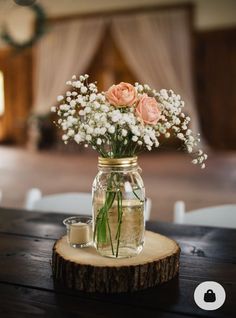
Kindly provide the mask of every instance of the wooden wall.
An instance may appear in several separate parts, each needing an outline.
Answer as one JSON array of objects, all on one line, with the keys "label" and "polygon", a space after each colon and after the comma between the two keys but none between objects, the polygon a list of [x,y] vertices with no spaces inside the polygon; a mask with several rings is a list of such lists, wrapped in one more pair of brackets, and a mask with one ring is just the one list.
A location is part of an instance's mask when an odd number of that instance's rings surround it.
[{"label": "wooden wall", "polygon": [[31,50],[26,50],[20,53],[16,53],[9,49],[0,50],[0,69],[3,71],[4,77],[5,105],[5,111],[4,115],[0,117],[0,142],[22,144],[26,142],[27,128],[27,122],[31,110],[32,98],[32,57]]},{"label": "wooden wall", "polygon": [[216,149],[236,149],[236,28],[224,30],[201,32],[195,34],[195,58],[196,86],[197,100],[201,123],[203,132],[210,146]]},{"label": "wooden wall", "polygon": [[122,81],[127,82],[133,83],[137,80],[131,71],[113,39],[109,28],[107,28],[105,35],[99,46],[98,50],[87,72],[90,76],[90,81],[97,81],[98,87],[101,90],[106,90],[115,83],[118,83]]}]

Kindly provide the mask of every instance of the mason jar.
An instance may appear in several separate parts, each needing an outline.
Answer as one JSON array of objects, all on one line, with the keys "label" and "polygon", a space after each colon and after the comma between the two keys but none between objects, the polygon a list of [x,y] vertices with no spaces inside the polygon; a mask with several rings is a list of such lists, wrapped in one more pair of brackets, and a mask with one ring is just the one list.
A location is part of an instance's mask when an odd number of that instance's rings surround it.
[{"label": "mason jar", "polygon": [[99,157],[98,162],[98,173],[94,180],[92,192],[93,198],[93,238],[95,246],[98,252],[103,256],[115,258],[123,258],[135,256],[142,251],[144,240],[145,223],[144,216],[145,192],[143,181],[140,175],[141,170],[137,163],[137,157],[125,158],[105,158]]}]

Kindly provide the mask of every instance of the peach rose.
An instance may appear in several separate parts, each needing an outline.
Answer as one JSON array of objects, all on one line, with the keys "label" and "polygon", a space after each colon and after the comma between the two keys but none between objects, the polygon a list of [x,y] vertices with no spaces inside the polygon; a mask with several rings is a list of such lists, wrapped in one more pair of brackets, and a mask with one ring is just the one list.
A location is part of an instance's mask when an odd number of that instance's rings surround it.
[{"label": "peach rose", "polygon": [[131,84],[123,82],[119,83],[121,84],[116,85],[112,85],[105,94],[107,99],[110,103],[112,105],[119,107],[133,106],[137,100],[137,93],[135,89]]},{"label": "peach rose", "polygon": [[150,98],[147,94],[143,94],[140,98],[137,105],[136,110],[136,115],[140,118],[142,122],[147,124],[154,125],[157,123],[160,118],[161,114],[161,112],[158,106],[158,104],[155,98],[151,97]]}]

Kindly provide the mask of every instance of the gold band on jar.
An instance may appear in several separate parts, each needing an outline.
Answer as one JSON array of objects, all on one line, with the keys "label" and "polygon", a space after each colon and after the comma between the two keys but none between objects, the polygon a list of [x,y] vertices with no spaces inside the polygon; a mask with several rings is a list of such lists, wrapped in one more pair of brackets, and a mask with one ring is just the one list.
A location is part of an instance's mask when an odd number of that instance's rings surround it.
[{"label": "gold band on jar", "polygon": [[137,156],[133,157],[121,158],[108,158],[98,157],[98,166],[101,167],[115,167],[119,168],[126,167],[132,167],[137,166]]}]

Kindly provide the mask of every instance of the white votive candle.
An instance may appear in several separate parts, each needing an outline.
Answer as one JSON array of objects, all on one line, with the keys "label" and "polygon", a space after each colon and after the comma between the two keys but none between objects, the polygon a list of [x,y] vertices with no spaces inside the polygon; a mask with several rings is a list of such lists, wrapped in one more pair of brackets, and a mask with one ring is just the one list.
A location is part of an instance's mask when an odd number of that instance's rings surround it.
[{"label": "white votive candle", "polygon": [[71,244],[88,244],[91,240],[91,225],[86,223],[78,222],[71,224],[69,232],[69,240]]},{"label": "white votive candle", "polygon": [[63,223],[66,226],[67,230],[67,238],[68,242],[72,247],[77,248],[81,248],[86,247],[92,245],[92,221],[91,217],[87,217],[73,216],[75,217],[70,217],[64,220]]}]

